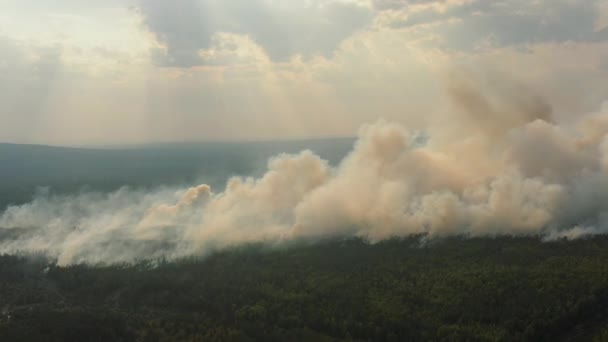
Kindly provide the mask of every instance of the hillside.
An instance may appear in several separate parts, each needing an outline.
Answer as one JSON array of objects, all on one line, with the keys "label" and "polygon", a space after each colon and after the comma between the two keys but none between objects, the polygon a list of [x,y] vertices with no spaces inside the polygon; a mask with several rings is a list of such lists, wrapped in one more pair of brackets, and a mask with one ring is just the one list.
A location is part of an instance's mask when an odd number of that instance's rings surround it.
[{"label": "hillside", "polygon": [[111,191],[123,186],[138,187],[156,187],[164,185],[192,185],[199,182],[208,184],[221,189],[228,178],[234,175],[255,175],[264,171],[267,159],[281,153],[296,153],[305,149],[311,149],[334,164],[338,163],[352,147],[353,139],[347,138],[339,139],[330,139],[258,142],[220,142],[147,145],[116,149],[96,149],[72,148],[29,145],[0,144],[0,212],[8,205],[29,202],[38,187],[49,187],[56,193],[73,193],[85,188],[97,191]]}]

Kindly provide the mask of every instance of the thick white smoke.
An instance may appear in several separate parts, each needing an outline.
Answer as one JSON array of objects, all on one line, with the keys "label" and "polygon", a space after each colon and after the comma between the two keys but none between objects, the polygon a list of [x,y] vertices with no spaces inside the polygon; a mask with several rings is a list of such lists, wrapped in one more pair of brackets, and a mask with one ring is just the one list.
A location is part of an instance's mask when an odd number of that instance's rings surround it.
[{"label": "thick white smoke", "polygon": [[42,194],[28,204],[8,208],[0,217],[0,253],[41,253],[57,259],[59,264],[127,262],[160,257],[171,258],[202,254],[231,245],[260,241],[278,242],[286,240],[335,236],[360,236],[375,240],[414,234],[483,236],[510,235],[540,235],[546,239],[571,238],[608,232],[608,105],[569,124],[556,123],[551,116],[551,108],[540,99],[516,87],[485,87],[481,92],[478,84],[455,76],[450,85],[452,101],[458,105],[445,116],[446,125],[431,126],[426,132],[430,138],[424,144],[404,126],[382,120],[362,127],[355,147],[336,169],[308,150],[296,155],[281,155],[269,160],[267,173],[260,178],[233,178],[223,191],[215,193],[206,184],[187,189],[161,189],[151,192],[141,192],[125,189],[109,194],[85,193],[73,196],[53,197]]}]

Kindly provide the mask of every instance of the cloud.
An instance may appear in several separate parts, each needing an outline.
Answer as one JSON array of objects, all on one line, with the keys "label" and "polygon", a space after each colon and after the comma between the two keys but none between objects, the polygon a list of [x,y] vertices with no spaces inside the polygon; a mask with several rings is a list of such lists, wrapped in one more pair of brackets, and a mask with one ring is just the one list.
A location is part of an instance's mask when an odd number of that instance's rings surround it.
[{"label": "cloud", "polygon": [[229,0],[185,0],[181,1],[141,0],[139,7],[145,25],[155,36],[161,46],[155,52],[154,58],[158,64],[167,66],[188,67],[204,64],[204,58],[200,58],[200,52],[212,48],[213,37],[220,33],[240,34],[249,37],[263,48],[274,61],[284,61],[295,55],[308,57],[317,55],[330,56],[341,42],[371,22],[372,13],[369,7],[354,1],[337,0],[291,1],[274,1],[253,0],[249,1]]},{"label": "cloud", "polygon": [[505,46],[552,42],[586,42],[605,41],[608,37],[608,31],[604,28],[597,29],[599,1],[595,0],[572,1],[568,0],[556,0],[527,1],[519,0],[493,1],[475,0],[473,1],[438,1],[392,2],[388,8],[396,11],[401,15],[393,15],[392,27],[406,29],[425,29],[439,36],[439,44],[447,49],[466,50],[481,48],[485,45],[494,46]]},{"label": "cloud", "polygon": [[[87,3],[70,0],[52,1],[9,0],[0,16],[5,41],[2,45],[4,95],[0,95],[3,123],[0,127],[0,141],[63,144],[99,144],[156,141],[306,137],[351,134],[363,123],[373,121],[379,116],[414,127],[425,127],[426,122],[446,122],[444,108],[453,100],[441,92],[446,68],[463,64],[484,73],[494,68],[535,90],[551,107],[551,117],[565,121],[575,113],[589,112],[608,97],[608,42],[598,41],[604,29],[604,9],[594,12],[594,1],[475,1],[471,0],[411,1],[316,0],[312,1],[214,0],[136,0],[136,10],[126,10],[132,1],[94,1]],[[491,93],[482,97],[496,113],[508,110],[503,103],[497,108]],[[530,106],[542,107],[541,103],[522,95]],[[183,68],[162,68],[169,65]]]},{"label": "cloud", "polygon": [[[605,4],[599,0],[573,1],[569,0],[539,1],[507,0],[503,1],[464,0],[375,0],[368,4],[362,1],[332,0],[317,0],[305,2],[288,2],[255,0],[244,2],[237,0],[220,1],[212,0],[186,0],[178,2],[170,2],[158,0],[141,0],[140,9],[146,28],[152,32],[160,45],[153,52],[153,58],[159,65],[188,67],[207,64],[201,52],[215,49],[214,38],[217,34],[226,33],[242,35],[248,37],[265,51],[273,62],[283,62],[296,55],[307,57],[316,56],[331,57],[341,43],[357,32],[372,28],[381,29],[390,28],[410,31],[419,39],[427,39],[435,45],[450,51],[469,51],[486,48],[514,46],[524,47],[539,43],[584,42],[599,42],[608,40],[608,30],[603,23]],[[375,17],[375,26],[371,24]]]}]

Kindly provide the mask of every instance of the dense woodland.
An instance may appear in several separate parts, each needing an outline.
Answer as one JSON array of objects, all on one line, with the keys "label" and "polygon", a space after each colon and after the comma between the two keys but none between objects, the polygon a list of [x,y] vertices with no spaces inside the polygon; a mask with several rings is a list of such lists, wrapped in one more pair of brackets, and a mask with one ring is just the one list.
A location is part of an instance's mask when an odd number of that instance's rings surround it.
[{"label": "dense woodland", "polygon": [[535,238],[457,238],[430,240],[421,237],[391,240],[375,244],[356,239],[275,247],[252,245],[219,252],[204,258],[168,262],[160,260],[132,265],[58,267],[43,258],[0,256],[0,341],[440,341],[532,341],[587,340],[608,341],[608,236],[572,241],[543,242]]}]

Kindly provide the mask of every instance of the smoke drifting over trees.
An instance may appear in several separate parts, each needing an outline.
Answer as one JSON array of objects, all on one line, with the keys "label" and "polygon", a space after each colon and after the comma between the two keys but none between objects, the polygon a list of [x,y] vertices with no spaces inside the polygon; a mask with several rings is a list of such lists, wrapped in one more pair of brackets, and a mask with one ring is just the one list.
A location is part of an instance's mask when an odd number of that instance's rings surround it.
[{"label": "smoke drifting over trees", "polygon": [[528,90],[509,82],[484,79],[463,72],[453,74],[447,87],[454,106],[441,118],[444,123],[425,128],[428,139],[421,143],[418,135],[402,125],[381,120],[360,129],[359,138],[350,154],[336,167],[309,151],[291,155],[279,155],[269,160],[267,172],[260,178],[232,178],[220,192],[203,184],[186,190],[163,188],[148,192],[123,189],[109,194],[83,193],[71,196],[37,196],[31,203],[10,207],[0,216],[0,253],[41,253],[57,260],[59,264],[128,262],[148,258],[174,258],[205,254],[224,247],[249,242],[265,241],[275,243],[297,239],[312,239],[336,236],[357,236],[376,241],[392,237],[425,234],[431,237],[455,235],[478,236],[514,235],[541,235],[547,239],[570,238],[608,232],[608,107],[604,107],[597,112],[577,116],[569,122],[558,122],[551,116],[551,106]]}]

